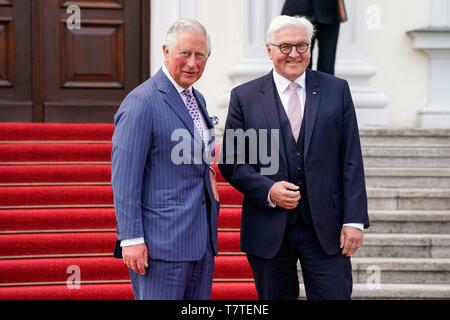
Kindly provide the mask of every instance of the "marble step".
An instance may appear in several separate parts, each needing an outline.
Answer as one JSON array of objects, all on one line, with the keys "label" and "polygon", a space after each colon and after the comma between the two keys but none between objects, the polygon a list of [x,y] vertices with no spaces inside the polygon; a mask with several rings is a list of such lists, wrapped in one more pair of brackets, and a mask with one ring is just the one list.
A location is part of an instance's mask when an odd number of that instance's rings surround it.
[{"label": "marble step", "polygon": [[403,233],[412,234],[416,233],[421,234],[450,234],[450,210],[373,210],[369,212],[370,226],[366,231],[366,233]]},{"label": "marble step", "polygon": [[362,149],[365,167],[422,167],[445,168],[450,168],[450,146],[440,147],[425,146],[423,147],[415,147],[410,145],[402,146],[372,146],[364,145]]},{"label": "marble step", "polygon": [[402,283],[406,284],[410,283],[423,284],[450,284],[450,258],[444,258],[442,259],[435,258],[352,258],[353,276],[354,283],[366,283],[370,284],[385,283]]},{"label": "marble step", "polygon": [[[359,283],[354,283],[353,285],[352,300],[446,300],[450,299],[450,284],[395,284],[387,283],[378,285],[378,286]],[[304,285],[300,283],[300,293],[299,300],[305,300],[305,292]]]},{"label": "marble step", "polygon": [[374,167],[365,167],[366,183],[366,187],[385,188],[450,188],[450,168],[416,168]]},{"label": "marble step", "polygon": [[450,210],[450,189],[413,189],[367,188],[369,210]]},{"label": "marble step", "polygon": [[413,147],[422,146],[445,146],[450,147],[450,129],[434,129],[412,128],[403,128],[399,129],[385,128],[378,128],[376,129],[360,129],[360,136],[362,145],[379,146],[409,146]]},{"label": "marble step", "polygon": [[386,258],[450,258],[450,234],[403,234],[399,233],[393,234],[376,234],[366,233],[364,239],[364,245],[355,253],[355,257],[375,258],[379,257]]},{"label": "marble step", "polygon": [[414,300],[437,299],[450,299],[450,284],[381,284],[378,286],[369,286],[366,284],[355,284],[353,287],[353,292],[352,299],[359,300],[368,300],[366,299],[375,300]]},{"label": "marble step", "polygon": [[[424,258],[352,258],[352,268],[353,282],[373,286],[377,284],[389,283],[416,284],[450,284],[450,259]],[[301,271],[300,262],[297,266],[300,282],[304,283]]]}]

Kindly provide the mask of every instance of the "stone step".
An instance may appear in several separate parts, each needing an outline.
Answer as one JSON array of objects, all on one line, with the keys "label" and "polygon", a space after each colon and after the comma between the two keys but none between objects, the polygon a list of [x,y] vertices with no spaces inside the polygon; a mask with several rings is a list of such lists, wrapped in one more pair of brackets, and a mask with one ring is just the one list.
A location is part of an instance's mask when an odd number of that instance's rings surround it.
[{"label": "stone step", "polygon": [[367,146],[408,146],[412,147],[423,146],[445,146],[450,147],[450,129],[433,129],[411,128],[394,129],[386,128],[378,128],[376,129],[360,129],[360,136],[362,145]]},{"label": "stone step", "polygon": [[[391,284],[389,283],[377,285],[369,285],[361,283],[354,283],[353,285],[352,300],[409,300],[450,299],[450,284]],[[304,285],[300,283],[300,295],[299,300],[305,300],[305,292]]]},{"label": "stone step", "polygon": [[388,167],[390,168],[376,167],[365,167],[366,183],[366,187],[385,188],[450,188],[450,168],[396,168]]},{"label": "stone step", "polygon": [[366,233],[364,239],[364,245],[356,252],[355,257],[367,257],[374,258],[378,257],[389,258],[450,258],[450,234],[402,234],[398,233],[394,234],[374,234]]},{"label": "stone step", "polygon": [[[450,259],[424,258],[352,258],[353,282],[364,284],[391,283],[439,284],[450,284]],[[300,264],[297,266],[300,282],[303,282]]]},{"label": "stone step", "polygon": [[370,226],[366,231],[368,233],[407,233],[412,234],[416,233],[421,234],[450,234],[450,210],[373,210],[369,212]]},{"label": "stone step", "polygon": [[404,300],[442,299],[450,299],[450,284],[380,284],[379,286],[356,283],[353,287],[352,299],[359,300]]},{"label": "stone step", "polygon": [[369,210],[446,210],[450,210],[450,189],[400,189],[378,188],[367,188]]},{"label": "stone step", "polygon": [[426,258],[352,258],[353,278],[354,283],[402,283],[406,284],[410,283],[421,284],[450,284],[450,259]]},{"label": "stone step", "polygon": [[400,147],[388,146],[366,146],[368,145],[362,147],[364,161],[365,167],[422,167],[445,168],[450,168],[450,147],[413,147],[409,145]]}]

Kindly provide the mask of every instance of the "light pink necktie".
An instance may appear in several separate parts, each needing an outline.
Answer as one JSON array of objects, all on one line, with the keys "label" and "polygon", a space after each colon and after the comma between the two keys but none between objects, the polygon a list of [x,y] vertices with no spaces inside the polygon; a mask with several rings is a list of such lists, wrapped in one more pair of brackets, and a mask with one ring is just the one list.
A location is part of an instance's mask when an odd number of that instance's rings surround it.
[{"label": "light pink necktie", "polygon": [[288,110],[288,116],[295,141],[297,141],[299,136],[302,121],[302,117],[300,99],[299,95],[297,93],[298,84],[292,81],[289,85],[289,89]]}]

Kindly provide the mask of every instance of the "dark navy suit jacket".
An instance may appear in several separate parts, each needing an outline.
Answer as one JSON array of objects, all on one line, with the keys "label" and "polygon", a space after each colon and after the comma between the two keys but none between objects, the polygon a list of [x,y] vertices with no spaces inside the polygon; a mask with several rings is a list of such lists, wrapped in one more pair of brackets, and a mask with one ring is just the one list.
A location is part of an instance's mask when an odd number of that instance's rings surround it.
[{"label": "dark navy suit jacket", "polygon": [[[202,150],[202,142],[198,135],[194,138],[194,123],[181,97],[165,74],[160,69],[153,77],[136,88],[126,97],[115,116],[115,129],[113,137],[112,164],[112,183],[119,241],[125,239],[144,237],[151,259],[170,261],[198,261],[204,256],[210,230],[214,253],[217,253],[217,217],[220,204],[214,199],[209,176],[209,165],[203,162],[193,163],[195,148]],[[190,152],[184,152],[185,164],[179,164],[173,161],[173,156],[179,156],[178,152],[173,153],[180,144],[180,140],[171,134],[180,129],[186,132],[191,148]],[[198,91],[192,90],[210,130],[213,125],[208,115],[204,98]]]},{"label": "dark navy suit jacket", "polygon": [[[344,223],[361,223],[368,227],[367,199],[362,155],[356,116],[348,84],[345,80],[308,69],[306,73],[305,135],[304,160],[305,181],[308,191],[311,216],[316,233],[322,247],[327,254],[335,254],[340,251],[339,244],[340,231]],[[239,86],[232,90],[223,143],[223,162],[219,167],[224,177],[236,188],[244,194],[241,225],[241,251],[264,258],[272,258],[278,251],[281,245],[286,227],[288,211],[279,207],[273,208],[267,205],[267,198],[270,187],[277,181],[287,180],[288,172],[283,139],[279,137],[279,144],[270,144],[270,135],[257,135],[257,141],[245,144],[246,152],[260,147],[263,142],[269,145],[269,152],[279,153],[279,165],[274,175],[261,175],[261,168],[268,167],[258,153],[256,163],[251,163],[251,157],[244,163],[229,163],[237,154],[236,148],[227,149],[227,140],[234,139],[232,133],[226,129],[269,129],[274,136],[281,127],[277,109],[279,99],[272,73]]]}]

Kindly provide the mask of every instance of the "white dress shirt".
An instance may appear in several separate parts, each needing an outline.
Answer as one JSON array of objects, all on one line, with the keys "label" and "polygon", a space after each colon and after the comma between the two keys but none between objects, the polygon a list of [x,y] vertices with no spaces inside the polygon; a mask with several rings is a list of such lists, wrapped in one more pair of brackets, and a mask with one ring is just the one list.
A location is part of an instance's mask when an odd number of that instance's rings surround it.
[{"label": "white dress shirt", "polygon": [[[276,89],[278,93],[284,109],[287,115],[288,113],[289,87],[291,81],[285,78],[281,75],[274,69],[273,72],[273,77]],[[304,114],[305,105],[306,97],[306,71],[301,76],[294,80],[298,85],[297,91],[300,101],[301,111],[302,117]],[[364,224],[358,223],[347,223],[342,226],[349,226],[364,230]],[[276,207],[276,204],[273,203],[270,198],[270,190],[267,199],[268,205],[272,207]]]}]

